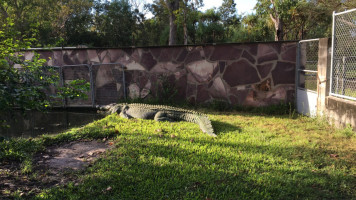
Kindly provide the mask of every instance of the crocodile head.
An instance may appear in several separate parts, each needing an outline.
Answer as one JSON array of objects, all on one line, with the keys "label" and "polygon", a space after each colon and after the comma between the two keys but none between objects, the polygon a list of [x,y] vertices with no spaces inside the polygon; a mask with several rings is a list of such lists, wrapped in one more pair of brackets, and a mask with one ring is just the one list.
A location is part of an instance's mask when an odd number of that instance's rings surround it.
[{"label": "crocodile head", "polygon": [[127,107],[127,104],[121,104],[111,103],[113,104],[109,104],[104,106],[97,106],[98,112],[100,113],[109,114],[116,113],[120,113],[123,109]]}]

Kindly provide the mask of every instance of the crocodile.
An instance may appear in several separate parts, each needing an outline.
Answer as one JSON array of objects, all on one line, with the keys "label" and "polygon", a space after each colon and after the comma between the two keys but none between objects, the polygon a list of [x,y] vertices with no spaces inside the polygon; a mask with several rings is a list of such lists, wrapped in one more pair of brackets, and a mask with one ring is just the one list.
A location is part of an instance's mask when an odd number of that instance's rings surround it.
[{"label": "crocodile", "polygon": [[115,104],[111,104],[104,106],[98,106],[99,111],[104,111],[106,114],[119,113],[120,116],[127,119],[133,118],[146,119],[152,119],[158,121],[184,121],[191,122],[195,123],[199,125],[201,130],[211,136],[216,137],[210,120],[207,115],[195,111],[183,109],[170,106],[160,105],[138,104],[139,103],[127,104],[125,103],[121,104],[117,104],[113,103]]}]

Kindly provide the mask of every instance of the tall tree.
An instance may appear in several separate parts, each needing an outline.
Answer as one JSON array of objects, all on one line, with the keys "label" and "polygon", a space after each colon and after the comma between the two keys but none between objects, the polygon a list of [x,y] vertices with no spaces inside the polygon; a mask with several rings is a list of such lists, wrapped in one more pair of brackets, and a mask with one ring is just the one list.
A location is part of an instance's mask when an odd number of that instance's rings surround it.
[{"label": "tall tree", "polygon": [[177,30],[176,21],[176,17],[175,13],[179,8],[180,0],[165,0],[165,3],[167,7],[167,9],[169,13],[169,41],[168,45],[174,45],[176,44]]},{"label": "tall tree", "polygon": [[97,4],[95,18],[95,24],[94,28],[98,33],[102,41],[101,46],[119,47],[120,46],[132,46],[132,39],[133,29],[135,25],[134,13],[132,12],[131,7],[128,0],[113,0],[110,2],[106,1],[105,3]]},{"label": "tall tree", "polygon": [[210,43],[223,42],[224,40],[224,27],[222,23],[221,22],[221,17],[219,13],[214,9],[209,9],[202,13],[201,13],[199,17],[199,21],[197,33],[197,37],[199,38],[199,42],[202,43]]},{"label": "tall tree", "polygon": [[137,42],[138,40],[138,45],[167,45],[169,40],[169,14],[166,7],[165,2],[161,1],[163,3],[155,2],[152,4],[148,4],[147,3],[146,8],[155,16],[149,19],[145,19],[142,23],[143,26],[142,29],[138,29],[138,35]]},{"label": "tall tree", "polygon": [[225,32],[224,36],[226,41],[231,41],[231,37],[233,33],[233,30],[239,28],[240,18],[241,17],[237,15],[236,4],[234,0],[224,0],[222,4],[219,8],[218,10],[221,17],[221,20],[224,26]]},{"label": "tall tree", "polygon": [[[176,12],[176,23],[178,27],[178,39],[183,38],[183,42],[186,46],[189,43],[193,43],[195,42],[195,38],[196,26],[198,22],[199,11],[196,9],[201,6],[201,2],[200,1],[196,1],[182,0],[180,4],[180,8]],[[183,37],[180,37],[181,34]]]},{"label": "tall tree", "polygon": [[197,11],[195,10],[202,5],[202,0],[157,0],[153,2],[155,3],[153,4],[163,4],[166,9],[167,14],[168,12],[169,24],[169,39],[168,43],[169,45],[173,45],[178,43],[178,31],[177,27],[179,22],[182,26],[183,30],[183,41],[186,45],[188,42],[189,29],[188,26],[189,26],[188,21],[193,21],[188,18],[195,15],[191,15],[192,10],[193,11]]},{"label": "tall tree", "polygon": [[274,28],[275,32],[275,41],[280,41],[284,39],[284,22],[288,20],[290,17],[290,11],[292,7],[296,5],[299,1],[291,0],[258,0],[258,1],[255,8],[256,8],[257,13],[261,15],[262,16],[269,17],[273,23]]}]

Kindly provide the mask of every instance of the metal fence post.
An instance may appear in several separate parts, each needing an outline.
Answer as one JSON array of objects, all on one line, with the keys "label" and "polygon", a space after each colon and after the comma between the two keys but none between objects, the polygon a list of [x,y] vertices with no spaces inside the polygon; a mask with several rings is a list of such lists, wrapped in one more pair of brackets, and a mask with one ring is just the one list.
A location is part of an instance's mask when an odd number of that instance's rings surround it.
[{"label": "metal fence post", "polygon": [[297,111],[298,109],[298,102],[297,104],[298,99],[297,94],[298,96],[297,92],[298,93],[297,91],[299,83],[299,76],[300,60],[300,54],[301,48],[300,50],[301,46],[299,41],[297,44],[297,58],[296,62],[295,77],[295,107]]},{"label": "metal fence post", "polygon": [[[330,93],[334,92],[333,91],[333,86],[332,88],[333,84],[334,80],[333,81],[334,66],[333,68],[334,60],[334,48],[335,38],[334,40],[335,32],[335,11],[333,11],[332,18],[332,37],[331,54],[331,62],[330,79]],[[338,85],[338,80],[337,83]]]},{"label": "metal fence post", "polygon": [[88,67],[89,67],[90,81],[91,96],[92,102],[92,106],[94,109],[95,105],[95,90],[93,78],[93,73],[92,64],[89,64]]},{"label": "metal fence post", "polygon": [[[64,81],[63,70],[63,66],[59,66],[60,72],[60,78],[61,86],[64,87]],[[63,108],[66,108],[66,98],[63,98],[62,100],[63,104]]]},{"label": "metal fence post", "polygon": [[122,69],[123,77],[123,85],[124,99],[126,100],[127,99],[126,94],[126,85],[125,74],[125,70],[123,65],[121,65]]}]

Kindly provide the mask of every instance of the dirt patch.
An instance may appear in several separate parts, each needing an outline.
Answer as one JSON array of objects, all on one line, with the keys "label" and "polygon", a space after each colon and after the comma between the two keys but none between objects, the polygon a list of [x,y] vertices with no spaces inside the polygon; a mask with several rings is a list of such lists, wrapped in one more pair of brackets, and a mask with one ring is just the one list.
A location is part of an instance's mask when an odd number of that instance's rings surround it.
[{"label": "dirt patch", "polygon": [[53,148],[48,150],[49,155],[44,155],[41,157],[45,158],[49,158],[43,162],[47,163],[48,167],[60,170],[69,169],[77,170],[83,169],[92,161],[99,155],[106,151],[109,146],[105,143],[94,141],[87,142],[75,142],[63,145],[63,146]]},{"label": "dirt patch", "polygon": [[5,198],[9,198],[11,193],[17,191],[20,196],[33,196],[43,189],[66,184],[69,182],[73,182],[76,184],[80,183],[79,175],[83,173],[85,169],[93,163],[100,155],[113,146],[113,142],[102,140],[104,141],[77,141],[65,144],[49,147],[46,151],[36,155],[33,160],[33,169],[31,174],[21,174],[21,166],[17,163],[10,163],[0,166],[0,186],[1,196]]}]

